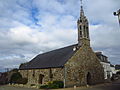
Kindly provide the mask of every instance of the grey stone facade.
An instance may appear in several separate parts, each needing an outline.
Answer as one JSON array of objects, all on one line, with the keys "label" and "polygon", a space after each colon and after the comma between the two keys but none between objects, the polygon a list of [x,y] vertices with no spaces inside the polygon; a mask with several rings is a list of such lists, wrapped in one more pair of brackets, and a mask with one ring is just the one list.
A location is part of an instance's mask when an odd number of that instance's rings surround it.
[{"label": "grey stone facade", "polygon": [[77,86],[84,85],[90,84],[88,85],[100,83],[104,81],[104,71],[102,65],[101,65],[99,60],[93,51],[89,46],[85,45],[81,47],[74,55],[66,64],[66,66],[65,64],[67,70],[65,71],[67,72],[66,75],[66,85],[68,86],[79,85]]},{"label": "grey stone facade", "polygon": [[63,81],[64,79],[64,68],[51,68],[51,70],[49,69],[38,69],[24,70],[19,70],[19,71],[24,78],[28,78],[28,83],[29,85],[34,84],[45,84],[50,81],[59,80]]}]

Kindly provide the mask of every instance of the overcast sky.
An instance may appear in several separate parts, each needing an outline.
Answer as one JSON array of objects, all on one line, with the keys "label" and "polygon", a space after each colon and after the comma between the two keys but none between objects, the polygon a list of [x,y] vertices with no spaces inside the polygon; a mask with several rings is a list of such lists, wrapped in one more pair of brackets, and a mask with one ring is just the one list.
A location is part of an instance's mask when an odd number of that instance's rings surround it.
[{"label": "overcast sky", "polygon": [[[80,0],[0,0],[0,70],[3,70],[5,68],[14,68],[18,67],[21,63],[29,61],[38,54],[52,50],[70,45],[78,43],[77,42],[77,21],[80,15],[79,16],[80,10]],[[95,51],[102,51],[103,53],[104,54],[108,56],[112,64],[120,64],[120,30],[117,17],[113,16],[113,12],[118,10],[120,5],[120,0],[84,0],[84,10],[90,24],[90,32],[91,46],[94,50]]]}]

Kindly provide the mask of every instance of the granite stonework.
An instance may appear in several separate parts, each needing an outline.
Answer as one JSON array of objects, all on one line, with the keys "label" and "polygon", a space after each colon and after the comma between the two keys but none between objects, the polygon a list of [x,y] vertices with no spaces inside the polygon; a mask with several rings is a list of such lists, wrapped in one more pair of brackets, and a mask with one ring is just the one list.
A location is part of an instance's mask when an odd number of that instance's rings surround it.
[{"label": "granite stonework", "polygon": [[79,48],[79,49],[73,56],[65,65],[66,69],[66,86],[72,86],[76,85],[78,86],[85,85],[89,84],[90,85],[104,82],[104,71],[102,65],[101,66],[100,61],[95,54],[92,49],[92,48],[87,45],[83,45],[83,46]]},{"label": "granite stonework", "polygon": [[63,82],[64,76],[64,68],[51,68],[51,72],[50,74],[50,69],[39,69],[25,70],[19,70],[20,74],[21,72],[22,77],[28,78],[28,83],[26,83],[30,85],[35,84],[45,84],[50,81],[58,80],[62,80]]}]

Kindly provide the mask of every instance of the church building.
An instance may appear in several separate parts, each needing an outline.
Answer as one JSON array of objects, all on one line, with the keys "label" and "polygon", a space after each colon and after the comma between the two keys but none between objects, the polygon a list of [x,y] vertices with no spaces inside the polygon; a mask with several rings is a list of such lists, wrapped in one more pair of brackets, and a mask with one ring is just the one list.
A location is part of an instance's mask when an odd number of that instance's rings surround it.
[{"label": "church building", "polygon": [[81,4],[80,16],[77,22],[78,32],[78,43],[65,47],[51,51],[44,53],[38,55],[30,61],[24,64],[21,64],[19,68],[19,72],[20,72],[22,76],[28,79],[28,83],[29,85],[34,84],[44,84],[47,82],[57,80],[63,81],[66,88],[67,87],[74,86],[74,85],[78,86],[87,85],[91,85],[101,83],[104,81],[104,70],[100,62],[100,60],[92,49],[90,45],[89,27],[89,23],[87,18],[84,13],[83,7]]}]

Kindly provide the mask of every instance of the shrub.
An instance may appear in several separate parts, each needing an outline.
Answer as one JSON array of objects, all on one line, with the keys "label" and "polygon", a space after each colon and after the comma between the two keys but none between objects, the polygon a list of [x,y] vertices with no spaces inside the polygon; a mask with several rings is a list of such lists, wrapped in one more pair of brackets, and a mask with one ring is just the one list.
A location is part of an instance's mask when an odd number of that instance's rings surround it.
[{"label": "shrub", "polygon": [[19,81],[22,77],[22,75],[18,72],[14,73],[13,73],[10,79],[10,83],[18,83],[18,79]]},{"label": "shrub", "polygon": [[47,83],[49,84],[40,86],[41,89],[52,89],[63,88],[64,86],[64,85],[63,81],[52,81],[54,82],[49,82]]},{"label": "shrub", "polygon": [[58,85],[59,88],[63,88],[64,86],[64,85],[63,81],[53,81],[53,85],[54,84]]},{"label": "shrub", "polygon": [[39,87],[42,89],[56,89],[60,87],[56,84],[50,84],[48,85],[43,85]]},{"label": "shrub", "polygon": [[53,83],[53,82],[54,81],[50,81],[46,83],[49,85]]},{"label": "shrub", "polygon": [[48,85],[43,85],[39,87],[42,89],[48,89]]},{"label": "shrub", "polygon": [[27,84],[28,80],[27,78],[22,78],[22,75],[18,72],[14,73],[13,73],[10,79],[10,83],[19,84]]},{"label": "shrub", "polygon": [[52,84],[48,85],[48,88],[51,89],[55,89],[59,88],[59,85],[55,84]]}]

